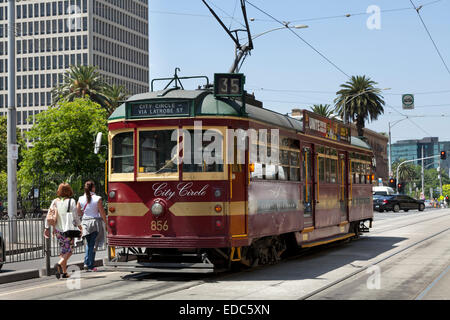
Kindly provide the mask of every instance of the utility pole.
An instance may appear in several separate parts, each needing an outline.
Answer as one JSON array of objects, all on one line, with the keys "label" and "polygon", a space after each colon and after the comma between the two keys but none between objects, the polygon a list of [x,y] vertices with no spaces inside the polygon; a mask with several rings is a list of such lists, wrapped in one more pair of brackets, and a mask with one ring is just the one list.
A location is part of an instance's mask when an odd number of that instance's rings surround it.
[{"label": "utility pole", "polygon": [[17,242],[17,227],[16,223],[17,215],[17,156],[18,150],[16,136],[17,115],[16,112],[16,64],[15,27],[15,0],[9,0],[8,5],[8,101],[7,124],[7,161],[8,183],[8,215],[11,222],[10,237],[12,243]]},{"label": "utility pole", "polygon": [[422,193],[424,196],[425,198],[424,185],[424,158],[423,160],[424,156],[424,146],[422,146],[422,151],[421,149],[422,153],[421,152],[422,156],[422,160],[421,162],[422,164],[421,172],[422,188]]}]

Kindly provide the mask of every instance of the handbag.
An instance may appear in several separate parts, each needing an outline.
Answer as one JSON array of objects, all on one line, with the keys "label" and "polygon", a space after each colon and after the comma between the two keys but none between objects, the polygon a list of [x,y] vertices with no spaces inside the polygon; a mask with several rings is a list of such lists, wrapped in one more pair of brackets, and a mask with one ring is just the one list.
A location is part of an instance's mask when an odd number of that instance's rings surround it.
[{"label": "handbag", "polygon": [[[69,230],[67,231],[62,233],[63,236],[67,238],[80,238],[81,236],[81,231],[79,230]],[[67,214],[71,214],[73,220],[73,217],[70,211],[71,198],[70,200],[69,198],[69,203],[67,211]],[[75,223],[74,224],[75,226]]]},{"label": "handbag", "polygon": [[47,214],[46,220],[49,226],[55,227],[57,223],[58,217],[58,211],[56,206],[54,204],[54,206],[50,208]]}]

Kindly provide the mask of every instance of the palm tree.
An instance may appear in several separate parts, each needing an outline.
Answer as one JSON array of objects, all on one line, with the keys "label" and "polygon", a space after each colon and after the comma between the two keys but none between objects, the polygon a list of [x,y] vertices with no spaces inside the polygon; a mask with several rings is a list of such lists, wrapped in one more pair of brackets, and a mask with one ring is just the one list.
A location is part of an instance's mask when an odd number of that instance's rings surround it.
[{"label": "palm tree", "polygon": [[85,66],[81,65],[75,66],[71,65],[69,70],[65,72],[63,84],[58,87],[55,87],[52,91],[52,95],[53,105],[54,105],[61,100],[73,101],[75,98],[79,98],[88,95],[91,100],[98,103],[104,107],[106,106],[106,102],[108,98],[105,93],[105,90],[108,86],[97,70],[97,67],[91,66]]},{"label": "palm tree", "polygon": [[[399,180],[405,182],[407,182],[419,177],[421,176],[417,176],[417,172],[416,167],[418,166],[415,166],[411,163],[406,163],[399,167]],[[394,173],[396,173],[398,165],[402,162],[406,160],[404,159],[400,159],[392,164],[392,169]]]},{"label": "palm tree", "polygon": [[365,126],[365,121],[368,120],[372,121],[377,119],[379,115],[383,114],[385,102],[380,94],[381,90],[375,87],[378,83],[365,76],[352,76],[350,80],[340,86],[342,89],[337,92],[337,97],[334,101],[336,106],[335,110],[339,116],[343,119],[344,115],[344,103],[345,105],[345,121],[352,120],[357,126],[359,136],[363,136],[363,129]]},{"label": "palm tree", "polygon": [[320,115],[324,117],[330,118],[333,114],[333,109],[332,111],[329,104],[322,105],[324,104],[315,104],[311,107],[310,107],[313,112]]},{"label": "palm tree", "polygon": [[105,106],[108,112],[108,115],[111,115],[118,106],[129,97],[129,93],[125,88],[124,86],[111,85],[113,86],[107,86],[106,91],[105,89],[105,94],[107,97],[107,99],[105,103],[106,105]]}]

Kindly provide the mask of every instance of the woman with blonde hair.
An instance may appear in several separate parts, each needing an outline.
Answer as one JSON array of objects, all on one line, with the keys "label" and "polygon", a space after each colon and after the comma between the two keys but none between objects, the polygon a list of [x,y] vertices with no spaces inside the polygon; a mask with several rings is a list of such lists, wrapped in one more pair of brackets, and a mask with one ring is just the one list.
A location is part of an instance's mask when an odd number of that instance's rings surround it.
[{"label": "woman with blonde hair", "polygon": [[[61,183],[58,188],[57,193],[58,198],[54,199],[50,207],[52,209],[57,210],[57,216],[56,223],[53,231],[58,241],[60,249],[60,261],[55,266],[55,274],[58,279],[62,276],[64,278],[68,278],[67,269],[67,263],[72,254],[74,243],[74,239],[78,233],[81,237],[81,223],[79,217],[75,199],[72,198],[73,194],[73,191],[69,184],[65,183]],[[46,218],[45,223],[45,228],[44,235],[46,238],[50,238],[50,227]]]}]

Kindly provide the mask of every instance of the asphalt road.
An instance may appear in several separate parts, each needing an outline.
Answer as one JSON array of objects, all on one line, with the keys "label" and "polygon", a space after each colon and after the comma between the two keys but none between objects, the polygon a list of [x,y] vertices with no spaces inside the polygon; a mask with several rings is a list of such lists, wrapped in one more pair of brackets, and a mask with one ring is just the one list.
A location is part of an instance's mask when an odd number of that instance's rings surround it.
[{"label": "asphalt road", "polygon": [[223,299],[227,300],[312,299],[389,299],[450,299],[450,209],[411,211],[407,213],[375,213],[374,227],[371,232],[363,236],[358,240],[325,247],[302,256],[284,261],[276,265],[260,267],[250,271],[239,272],[216,275],[191,275],[138,273],[132,274],[102,270],[96,273],[81,273],[67,280],[57,280],[53,277],[46,277],[38,279],[0,285],[0,299],[115,299],[214,300]]}]

